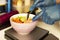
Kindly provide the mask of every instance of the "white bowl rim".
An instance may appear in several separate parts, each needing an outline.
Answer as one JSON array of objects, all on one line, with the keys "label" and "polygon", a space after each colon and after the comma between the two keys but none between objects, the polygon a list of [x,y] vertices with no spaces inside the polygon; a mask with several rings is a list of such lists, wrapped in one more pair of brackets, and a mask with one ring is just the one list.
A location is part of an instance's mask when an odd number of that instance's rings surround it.
[{"label": "white bowl rim", "polygon": [[[22,15],[23,14],[27,15],[27,13],[23,13],[19,14],[16,14],[10,17],[10,21],[16,24],[29,24],[33,22],[27,23],[18,23],[14,22],[11,20],[14,16],[18,15]],[[29,14],[32,15],[34,17],[36,15],[33,14]]]}]

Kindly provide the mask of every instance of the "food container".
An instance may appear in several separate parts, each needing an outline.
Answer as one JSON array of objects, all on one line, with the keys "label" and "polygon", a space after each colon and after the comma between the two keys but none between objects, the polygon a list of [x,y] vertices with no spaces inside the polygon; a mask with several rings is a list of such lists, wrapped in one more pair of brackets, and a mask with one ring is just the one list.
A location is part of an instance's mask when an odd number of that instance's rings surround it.
[{"label": "food container", "polygon": [[[27,23],[17,23],[13,21],[12,22],[12,18],[14,18],[18,16],[26,16],[27,18],[27,13],[20,13],[22,14],[17,14],[10,17],[10,20],[11,26],[18,34],[25,35],[29,34],[36,26],[38,21],[34,21]],[[36,15],[31,14],[30,13],[29,18],[33,19],[32,18]]]}]

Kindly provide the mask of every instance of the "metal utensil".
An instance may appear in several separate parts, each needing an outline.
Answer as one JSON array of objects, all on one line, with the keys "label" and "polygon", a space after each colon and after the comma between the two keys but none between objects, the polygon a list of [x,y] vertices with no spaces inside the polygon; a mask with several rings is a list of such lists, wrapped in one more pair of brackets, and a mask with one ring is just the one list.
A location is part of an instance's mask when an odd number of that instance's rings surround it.
[{"label": "metal utensil", "polygon": [[[28,12],[27,17],[27,21],[29,17],[29,13],[30,14],[36,9],[36,5],[33,10]],[[41,0],[37,0],[34,4],[35,5]]]},{"label": "metal utensil", "polygon": [[39,8],[33,8],[35,9],[26,13],[28,13],[27,16],[27,21],[29,17],[29,14],[31,14],[36,10]]},{"label": "metal utensil", "polygon": [[28,11],[27,16],[27,21],[29,17],[29,15],[30,13]]}]

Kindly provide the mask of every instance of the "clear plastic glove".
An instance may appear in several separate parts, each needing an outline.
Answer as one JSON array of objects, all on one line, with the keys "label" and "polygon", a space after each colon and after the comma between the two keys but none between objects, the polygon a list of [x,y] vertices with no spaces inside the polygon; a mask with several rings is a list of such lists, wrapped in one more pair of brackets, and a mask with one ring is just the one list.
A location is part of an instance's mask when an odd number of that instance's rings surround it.
[{"label": "clear plastic glove", "polygon": [[[56,0],[34,0],[34,4],[31,6],[30,10],[32,11],[34,8],[39,7],[50,6],[51,6],[56,4]],[[37,2],[37,3],[36,4],[36,2]]]},{"label": "clear plastic glove", "polygon": [[59,9],[60,11],[59,7],[58,9],[59,5],[55,5],[55,6],[46,7],[46,9],[45,13],[42,14],[42,19],[45,23],[50,24],[54,24],[55,22],[60,20],[60,16]]},{"label": "clear plastic glove", "polygon": [[[55,4],[55,1],[54,0],[45,0],[40,2],[41,3],[33,4],[33,6],[31,6],[30,10],[32,11],[34,8],[40,7],[42,9],[42,12],[43,12],[41,16],[42,18],[41,18],[45,23],[47,23],[47,24],[51,24],[51,25],[54,24],[56,21],[60,20],[59,5],[52,5],[52,4]],[[45,10],[45,12],[43,12],[43,10]],[[37,16],[39,16],[38,14]],[[45,8],[43,9],[43,8]],[[50,6],[49,6],[50,5]],[[45,10],[46,9],[46,10]],[[41,13],[40,14],[41,14]]]}]

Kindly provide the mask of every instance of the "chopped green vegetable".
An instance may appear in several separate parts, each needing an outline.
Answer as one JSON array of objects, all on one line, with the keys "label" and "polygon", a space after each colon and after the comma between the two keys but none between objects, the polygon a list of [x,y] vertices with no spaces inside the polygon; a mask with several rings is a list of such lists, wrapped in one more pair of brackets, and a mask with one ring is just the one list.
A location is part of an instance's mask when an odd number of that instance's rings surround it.
[{"label": "chopped green vegetable", "polygon": [[24,22],[28,19],[24,16],[19,16],[19,19],[23,22]]}]

